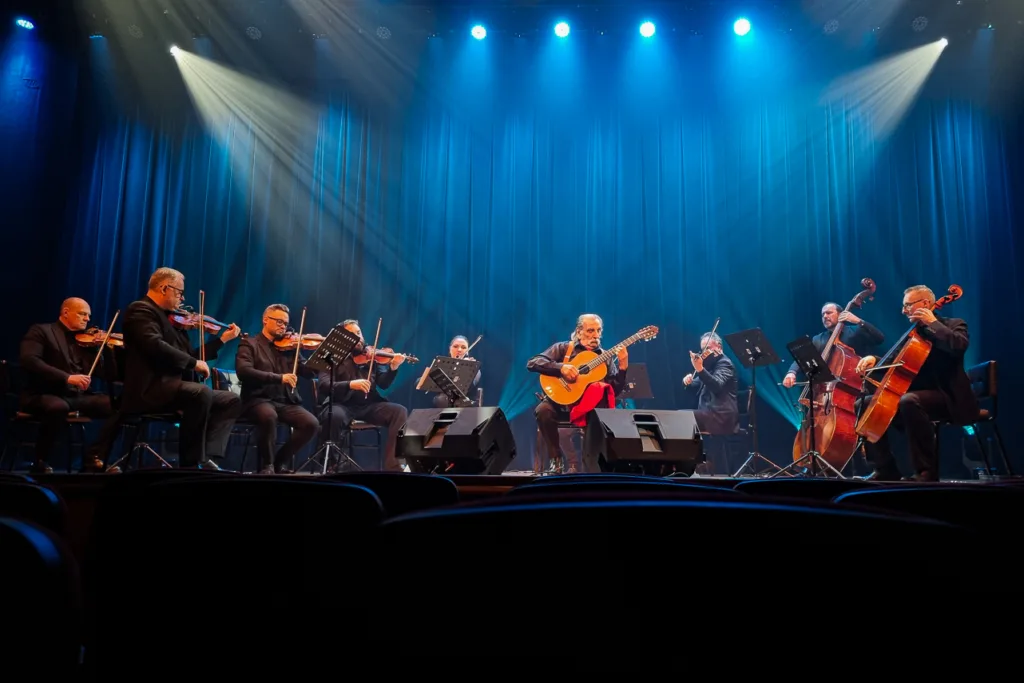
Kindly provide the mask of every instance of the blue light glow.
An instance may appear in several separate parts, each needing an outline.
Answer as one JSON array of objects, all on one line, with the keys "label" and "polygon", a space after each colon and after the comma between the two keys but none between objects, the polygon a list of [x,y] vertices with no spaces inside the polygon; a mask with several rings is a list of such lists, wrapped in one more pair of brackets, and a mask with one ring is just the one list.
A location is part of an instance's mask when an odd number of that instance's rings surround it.
[{"label": "blue light glow", "polygon": [[558,37],[563,38],[567,37],[570,33],[570,29],[569,25],[565,22],[559,22],[554,28],[555,33]]},{"label": "blue light glow", "polygon": [[655,33],[655,26],[653,22],[648,21],[641,24],[640,29],[640,33],[643,37],[647,38],[652,37]]},{"label": "blue light glow", "polygon": [[487,34],[485,27],[481,25],[477,25],[472,28],[471,33],[474,38],[478,40],[481,40],[485,38]]},{"label": "blue light glow", "polygon": [[16,25],[22,28],[30,30],[34,29],[35,27],[33,22],[28,19],[20,18],[15,21]]},{"label": "blue light glow", "polygon": [[751,30],[751,25],[749,21],[744,18],[739,18],[734,24],[734,31],[737,35],[742,36],[746,35]]}]

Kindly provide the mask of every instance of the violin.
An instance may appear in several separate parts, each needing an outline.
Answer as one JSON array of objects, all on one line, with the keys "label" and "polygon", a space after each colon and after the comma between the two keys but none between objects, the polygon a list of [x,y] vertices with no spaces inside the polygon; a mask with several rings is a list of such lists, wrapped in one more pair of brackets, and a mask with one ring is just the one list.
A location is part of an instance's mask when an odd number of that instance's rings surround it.
[{"label": "violin", "polygon": [[301,349],[308,350],[317,349],[325,339],[323,335],[312,333],[301,334],[301,343],[300,342],[300,335],[293,333],[288,333],[286,336],[273,342],[274,346],[281,351],[293,350],[301,345]]},{"label": "violin", "polygon": [[172,311],[169,315],[170,322],[177,327],[188,330],[196,329],[201,326],[206,332],[216,333],[231,326],[231,324],[219,321],[210,316],[200,314],[184,306],[183,308]]},{"label": "violin", "polygon": [[403,356],[406,362],[412,364],[418,363],[419,359],[415,356],[403,353],[395,352],[389,349],[376,349],[371,345],[364,345],[361,349],[352,356],[354,361],[358,365],[364,365],[372,359],[378,363],[390,362],[396,356]]},{"label": "violin", "polygon": [[79,345],[85,347],[95,347],[107,345],[114,347],[124,347],[123,335],[119,333],[108,333],[98,328],[93,327],[75,335],[75,338]]},{"label": "violin", "polygon": [[700,353],[689,352],[692,361],[698,358],[705,360],[712,355],[721,355],[722,351],[710,347],[710,343],[720,323],[721,317],[717,318],[711,331],[708,335]]}]

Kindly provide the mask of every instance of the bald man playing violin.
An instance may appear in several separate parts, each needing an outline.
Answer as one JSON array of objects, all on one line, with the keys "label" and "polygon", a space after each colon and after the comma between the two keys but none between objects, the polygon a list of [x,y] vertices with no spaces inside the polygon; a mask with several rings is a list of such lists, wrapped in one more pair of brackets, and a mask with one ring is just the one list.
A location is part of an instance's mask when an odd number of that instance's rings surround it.
[{"label": "bald man playing violin", "polygon": [[[318,418],[303,407],[297,385],[299,376],[314,377],[316,373],[299,361],[297,372],[293,373],[296,348],[283,350],[274,344],[283,342],[289,335],[289,308],[282,304],[271,304],[263,312],[263,330],[253,338],[244,338],[240,341],[235,362],[236,372],[241,383],[242,417],[255,423],[260,474],[291,474],[290,463],[295,454],[316,436],[319,426]],[[290,437],[275,454],[274,450],[279,422],[291,427]]]},{"label": "bald man playing violin", "polygon": [[[355,358],[360,358],[358,347],[335,367],[333,379],[329,370],[320,372],[318,377],[319,393],[322,408],[321,423],[326,430],[329,392],[333,391],[333,412],[330,419],[332,441],[339,442],[353,419],[388,428],[384,462],[384,471],[403,471],[396,457],[397,436],[408,416],[408,411],[403,406],[390,402],[378,393],[378,388],[385,389],[392,384],[405,357],[397,353],[383,362],[374,362],[373,381],[367,380],[370,370],[370,362],[357,363]],[[361,344],[366,344],[357,320],[347,320],[343,322],[344,328],[358,337]]]},{"label": "bald man playing violin", "polygon": [[[113,414],[109,395],[97,392],[90,372],[97,352],[101,354],[94,373],[108,380],[115,377],[113,354],[108,351],[104,353],[97,347],[85,348],[76,339],[76,335],[87,331],[91,317],[90,305],[81,298],[67,298],[61,306],[57,322],[32,325],[21,342],[19,360],[25,374],[25,381],[18,407],[41,421],[36,440],[35,459],[31,469],[32,474],[52,474],[48,460],[56,439],[66,426],[69,415],[73,413],[92,418],[105,418]],[[109,450],[110,431],[105,429],[100,438],[84,455],[81,470],[85,472],[103,472],[104,463],[100,456]]]},{"label": "bald man playing violin", "polygon": [[[124,388],[120,409],[122,414],[181,413],[179,425],[179,466],[219,469],[210,458],[223,457],[233,425],[241,411],[241,398],[230,391],[213,390],[203,382],[211,372],[206,362],[199,359],[201,348],[191,348],[188,331],[172,324],[169,315],[184,303],[185,279],[180,271],[164,267],[156,270],[150,278],[146,297],[127,306],[124,322],[126,368]],[[233,324],[205,344],[205,356],[215,358],[223,345],[239,336],[240,328]],[[202,382],[191,381],[196,375]]]}]

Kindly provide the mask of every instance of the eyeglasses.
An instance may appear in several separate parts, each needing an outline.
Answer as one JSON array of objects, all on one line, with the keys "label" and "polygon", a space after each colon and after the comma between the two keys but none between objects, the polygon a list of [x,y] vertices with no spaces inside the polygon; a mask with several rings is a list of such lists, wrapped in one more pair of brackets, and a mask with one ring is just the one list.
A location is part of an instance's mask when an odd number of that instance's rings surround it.
[{"label": "eyeglasses", "polygon": [[267,316],[267,319],[275,322],[279,325],[283,326],[287,326],[289,324],[289,320],[277,318],[271,316]]},{"label": "eyeglasses", "polygon": [[168,284],[164,286],[174,291],[180,299],[184,300],[185,296],[185,290],[176,287]]},{"label": "eyeglasses", "polygon": [[903,304],[902,309],[905,312],[914,309],[915,305],[919,303],[928,301],[928,298],[919,298],[919,299]]}]

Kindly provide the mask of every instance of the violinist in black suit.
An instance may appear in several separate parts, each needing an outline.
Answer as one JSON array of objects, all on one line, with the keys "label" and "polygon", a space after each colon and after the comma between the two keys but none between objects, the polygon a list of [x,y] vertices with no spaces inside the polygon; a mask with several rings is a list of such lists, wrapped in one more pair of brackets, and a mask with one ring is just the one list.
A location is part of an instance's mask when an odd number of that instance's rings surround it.
[{"label": "violinist in black suit", "polygon": [[[54,443],[72,411],[91,418],[105,418],[113,414],[109,395],[96,392],[89,373],[99,349],[84,349],[76,340],[76,335],[87,330],[92,308],[81,298],[69,298],[62,303],[58,321],[33,325],[22,339],[20,346],[20,363],[26,375],[19,402],[20,410],[41,419],[36,441],[35,459],[30,472],[37,474],[53,473],[48,461]],[[102,472],[104,467],[103,457],[108,451],[117,428],[104,428],[99,439],[84,455],[82,465],[82,472]],[[109,379],[116,376],[114,356],[104,347],[94,373]]]},{"label": "violinist in black suit", "polygon": [[[150,278],[146,297],[130,304],[126,310],[124,329],[126,368],[123,394],[120,409],[122,414],[133,414],[181,412],[179,466],[218,469],[210,458],[224,456],[231,429],[241,410],[241,398],[229,391],[214,390],[200,381],[210,376],[210,368],[204,360],[199,360],[200,348],[191,348],[188,331],[172,325],[169,314],[184,303],[184,275],[176,270],[162,266]],[[220,336],[205,343],[206,357],[216,357],[222,346],[239,335],[240,329],[233,323]]]},{"label": "violinist in black suit", "polygon": [[388,428],[384,462],[384,471],[403,471],[396,455],[398,433],[406,422],[408,411],[404,406],[389,401],[377,391],[388,388],[396,378],[398,368],[405,360],[404,356],[396,353],[390,361],[373,363],[373,382],[368,379],[370,361],[357,363],[356,358],[363,360],[359,353],[366,346],[358,321],[350,319],[343,322],[344,328],[359,338],[359,345],[339,364],[334,367],[334,377],[329,370],[321,371],[318,376],[319,393],[322,408],[321,424],[325,431],[328,424],[328,395],[333,391],[333,411],[330,416],[331,440],[335,442],[341,441],[342,432],[347,429],[353,419]]},{"label": "violinist in black suit", "polygon": [[[457,335],[450,341],[449,353],[452,358],[474,360],[473,358],[467,356],[469,345],[467,337],[461,335]],[[482,371],[478,370],[467,392],[468,399],[475,400],[475,396],[482,377]],[[442,393],[437,393],[433,399],[433,406],[437,408],[449,408],[449,403],[448,397]]]},{"label": "violinist in black suit", "polygon": [[[812,343],[820,353],[824,348],[832,334],[834,328],[840,321],[845,324],[837,340],[852,348],[858,357],[862,357],[885,341],[884,335],[878,328],[849,311],[844,311],[838,303],[828,302],[821,308],[821,318],[825,330],[812,337]],[[800,366],[794,361],[783,380],[783,387],[790,388],[796,383]]]},{"label": "violinist in black suit", "polygon": [[693,415],[701,432],[716,435],[726,435],[735,433],[738,425],[737,387],[738,383],[734,365],[724,354],[721,337],[709,332],[701,336],[701,346],[709,352],[708,358],[702,358],[702,354],[691,353],[691,361],[694,371],[683,378],[684,386],[698,388],[698,408]]},{"label": "violinist in black suit", "polygon": [[[289,308],[282,304],[271,304],[263,312],[263,330],[253,338],[243,338],[240,342],[235,361],[236,372],[241,383],[242,416],[256,423],[257,446],[261,474],[291,474],[290,463],[293,456],[315,437],[319,427],[319,419],[301,405],[302,400],[297,390],[298,375],[313,378],[316,374],[301,362],[293,374],[295,348],[284,352],[274,344],[284,340],[289,331]],[[275,454],[277,428],[280,422],[293,428],[290,437]]]},{"label": "violinist in black suit", "polygon": [[[917,285],[904,290],[903,311],[922,337],[932,343],[931,351],[907,392],[902,396],[892,425],[907,432],[911,463],[915,473],[911,478],[920,481],[938,481],[938,455],[933,421],[948,421],[958,425],[970,424],[978,418],[979,406],[964,367],[964,357],[969,345],[968,325],[963,319],[938,317],[933,310],[936,300],[933,290],[923,285]],[[901,476],[892,454],[887,431],[876,444],[866,443],[865,447],[875,470],[866,479],[899,480]],[[863,374],[878,363],[878,358],[868,355],[859,362],[857,371]],[[858,411],[867,399],[859,399]]]}]

